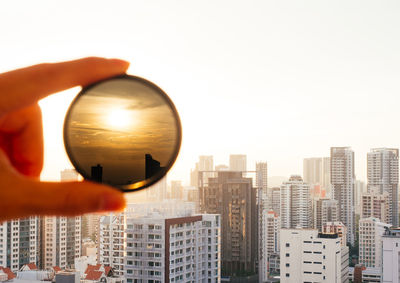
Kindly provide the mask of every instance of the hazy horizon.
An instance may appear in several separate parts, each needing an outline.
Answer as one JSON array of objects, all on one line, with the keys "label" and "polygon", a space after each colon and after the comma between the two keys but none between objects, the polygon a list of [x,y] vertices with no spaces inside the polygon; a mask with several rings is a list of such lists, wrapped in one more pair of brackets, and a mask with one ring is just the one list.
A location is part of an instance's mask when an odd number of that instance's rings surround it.
[{"label": "hazy horizon", "polygon": [[[397,129],[400,86],[398,82],[400,71],[399,2],[351,1],[320,2],[276,1],[198,1],[194,2],[168,1],[113,3],[102,1],[77,2],[79,9],[71,1],[65,2],[42,1],[48,9],[34,2],[27,2],[22,6],[13,1],[0,2],[0,22],[4,28],[2,34],[1,72],[37,63],[59,61],[87,56],[119,57],[131,61],[130,74],[141,76],[159,85],[174,101],[183,123],[183,141],[180,155],[167,179],[189,182],[190,170],[201,155],[214,155],[214,164],[228,164],[230,154],[247,154],[248,169],[255,169],[255,161],[267,161],[269,176],[302,175],[303,158],[329,156],[331,146],[350,146],[355,152],[356,179],[366,180],[366,152],[375,147],[400,147],[400,133]],[[63,149],[62,126],[67,107],[79,90],[75,88],[40,101],[43,112],[45,144],[45,165],[41,176],[43,180],[59,180],[60,171],[71,166]]]}]

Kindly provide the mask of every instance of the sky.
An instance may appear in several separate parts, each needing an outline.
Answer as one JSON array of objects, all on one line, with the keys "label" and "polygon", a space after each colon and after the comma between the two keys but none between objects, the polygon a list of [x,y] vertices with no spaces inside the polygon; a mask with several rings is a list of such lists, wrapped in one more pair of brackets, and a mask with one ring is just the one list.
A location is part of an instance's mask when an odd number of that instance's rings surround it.
[{"label": "sky", "polygon": [[[214,155],[214,164],[229,164],[229,154],[247,154],[248,169],[254,169],[256,161],[268,161],[269,176],[288,176],[292,174],[302,174],[302,159],[308,157],[329,156],[330,146],[351,146],[356,154],[356,177],[364,181],[366,173],[366,153],[374,147],[400,147],[399,114],[400,34],[400,3],[396,1],[159,1],[0,1],[0,72],[42,62],[54,62],[88,56],[117,57],[131,61],[128,73],[144,77],[160,86],[173,100],[181,117],[183,132],[182,148],[177,161],[169,175],[170,180],[180,179],[188,184],[190,170],[200,155]],[[59,180],[59,171],[71,167],[65,153],[62,137],[62,125],[66,110],[80,88],[74,88],[44,99],[40,103],[43,112],[45,144],[45,166],[41,176],[43,180]]]}]

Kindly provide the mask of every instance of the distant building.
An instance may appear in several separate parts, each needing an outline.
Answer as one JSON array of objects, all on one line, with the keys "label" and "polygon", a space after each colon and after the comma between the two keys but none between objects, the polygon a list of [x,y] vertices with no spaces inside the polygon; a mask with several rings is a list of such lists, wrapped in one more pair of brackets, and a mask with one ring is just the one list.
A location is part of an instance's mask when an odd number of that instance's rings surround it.
[{"label": "distant building", "polygon": [[171,198],[174,199],[183,199],[183,191],[182,182],[180,181],[171,181]]},{"label": "distant building", "polygon": [[399,175],[399,150],[396,148],[376,148],[371,150],[367,155],[368,175],[368,192],[372,192],[376,188],[380,194],[387,192],[389,196],[389,223],[396,227],[399,225],[398,216],[398,197]]},{"label": "distant building", "polygon": [[360,219],[359,224],[359,263],[367,267],[382,267],[382,237],[385,231],[390,228],[391,224],[382,223],[379,219],[371,217],[369,218]]},{"label": "distant building", "polygon": [[337,200],[325,199],[320,199],[315,201],[314,210],[314,228],[319,230],[320,232],[322,231],[322,227],[328,222],[334,222],[338,221],[339,217],[338,212],[338,202]]},{"label": "distant building", "polygon": [[238,154],[232,154],[234,155],[230,155],[229,166],[229,170],[232,171],[240,171],[244,172],[247,171],[247,157],[246,155]]},{"label": "distant building", "polygon": [[354,196],[355,210],[355,214],[360,215],[361,215],[362,196],[363,195],[367,193],[365,183],[359,180],[356,180],[355,183]]},{"label": "distant building", "polygon": [[305,183],[301,177],[297,175],[292,175],[289,180],[281,185],[280,192],[280,208],[281,228],[312,228],[312,202],[310,194],[310,188],[309,184]]},{"label": "distant building", "polygon": [[202,213],[221,214],[222,246],[222,265],[223,275],[232,276],[245,273],[255,273],[256,269],[258,238],[258,219],[257,214],[256,191],[253,187],[251,178],[242,178],[242,172],[235,171],[219,171],[214,173],[218,176],[213,178],[209,178],[206,186],[199,188],[200,196],[200,207]]},{"label": "distant building", "polygon": [[337,234],[326,234],[320,233],[315,229],[281,229],[280,237],[280,282],[284,283],[301,282],[326,282],[335,283],[348,282],[348,247],[342,247]]},{"label": "distant building", "polygon": [[303,177],[305,182],[311,185],[320,185],[323,190],[329,191],[330,185],[330,157],[323,157],[319,158],[303,158]]},{"label": "distant building", "polygon": [[341,222],[327,222],[323,225],[322,229],[322,233],[327,234],[337,234],[341,241],[342,248],[343,247],[347,245],[347,238],[346,240],[347,234],[347,229],[345,225]]},{"label": "distant building", "polygon": [[279,187],[271,187],[273,188],[268,188],[267,192],[267,208],[268,210],[272,210],[279,215],[280,215],[281,198],[280,191],[281,193],[281,188]]},{"label": "distant building", "polygon": [[33,263],[39,266],[39,257],[41,244],[40,241],[40,222],[38,217],[32,216],[32,217],[21,219],[16,219],[0,223],[0,267],[10,268],[12,272],[18,271],[24,264]]},{"label": "distant building", "polygon": [[349,147],[331,147],[331,175],[330,173],[331,180],[332,198],[338,201],[339,215],[339,219],[347,228],[347,240],[354,246],[355,234],[354,195],[354,184],[355,180],[354,167],[354,151]]},{"label": "distant building", "polygon": [[268,278],[270,270],[270,259],[275,255],[279,254],[279,239],[280,223],[280,219],[278,215],[273,211],[269,211],[265,209],[262,212],[262,219],[263,217],[262,226],[258,229],[260,229],[260,241],[259,252],[261,256],[259,258],[259,282],[265,282]]},{"label": "distant building", "polygon": [[123,276],[124,274],[125,243],[125,231],[126,219],[124,213],[115,214],[111,213],[106,216],[102,216],[100,220],[99,251],[99,263],[108,266],[112,267],[116,276]]},{"label": "distant building", "polygon": [[392,228],[391,229],[387,229],[382,237],[382,281],[380,282],[387,283],[396,283],[400,282],[400,228]]},{"label": "distant building", "polygon": [[229,166],[228,166],[224,164],[219,164],[221,165],[216,165],[215,167],[215,171],[229,171]]},{"label": "distant building", "polygon": [[390,204],[389,195],[386,191],[382,194],[374,190],[372,192],[366,193],[361,196],[361,214],[360,218],[367,218],[372,217],[380,219],[380,221],[385,223],[389,223],[391,219],[390,216]]}]

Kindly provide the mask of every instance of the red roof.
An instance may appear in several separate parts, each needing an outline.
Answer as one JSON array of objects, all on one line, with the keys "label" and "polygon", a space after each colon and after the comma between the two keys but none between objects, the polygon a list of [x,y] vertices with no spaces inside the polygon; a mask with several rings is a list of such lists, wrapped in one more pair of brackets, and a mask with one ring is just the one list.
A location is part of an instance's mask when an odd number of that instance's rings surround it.
[{"label": "red roof", "polygon": [[27,266],[28,266],[30,270],[38,270],[38,269],[35,263],[28,263]]},{"label": "red roof", "polygon": [[100,279],[103,274],[104,273],[100,271],[90,270],[86,275],[85,280],[93,280],[97,281],[100,280]]},{"label": "red roof", "polygon": [[100,269],[101,265],[102,264],[92,265],[88,264],[88,265],[85,271],[85,274],[87,274],[91,271],[98,271]]},{"label": "red roof", "polygon": [[57,272],[61,271],[61,268],[57,266],[54,266],[53,269],[56,273]]},{"label": "red roof", "polygon": [[104,266],[105,271],[105,275],[107,276],[111,275],[109,273],[111,272],[112,268],[113,267],[108,266]]},{"label": "red roof", "polygon": [[6,275],[7,273],[8,279],[9,280],[10,280],[16,277],[16,275],[9,269],[11,268],[1,267],[0,266],[0,270],[2,270]]}]

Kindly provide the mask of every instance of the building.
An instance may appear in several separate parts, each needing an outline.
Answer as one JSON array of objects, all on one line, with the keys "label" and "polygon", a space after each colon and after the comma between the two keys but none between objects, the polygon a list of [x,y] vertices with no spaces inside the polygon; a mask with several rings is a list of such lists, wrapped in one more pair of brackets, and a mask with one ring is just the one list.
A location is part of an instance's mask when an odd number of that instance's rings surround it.
[{"label": "building", "polygon": [[183,191],[182,182],[180,181],[171,181],[171,198],[174,199],[183,199]]},{"label": "building", "polygon": [[296,175],[292,175],[289,180],[281,185],[280,192],[280,208],[281,228],[311,228],[313,223],[312,222],[312,202],[310,194],[310,188],[309,184],[305,183],[300,176]]},{"label": "building", "polygon": [[355,176],[354,171],[354,153],[350,147],[331,147],[331,180],[332,198],[338,201],[339,213],[339,219],[347,228],[347,239],[353,246],[355,239],[355,231],[354,198],[353,200]]},{"label": "building", "polygon": [[387,229],[382,237],[382,283],[396,283],[400,282],[400,228]]},{"label": "building", "polygon": [[334,222],[338,221],[339,217],[338,212],[338,204],[337,200],[325,199],[320,199],[315,201],[314,210],[314,228],[321,232],[322,231],[322,227],[328,222]]},{"label": "building", "polygon": [[265,196],[267,195],[268,179],[267,163],[265,162],[257,162],[256,165],[256,186],[257,188],[261,188],[263,193]]},{"label": "building", "polygon": [[230,155],[229,164],[229,170],[232,171],[240,171],[244,172],[247,171],[247,155],[237,154],[235,155]]},{"label": "building", "polygon": [[193,209],[181,208],[177,202],[172,208],[169,203],[162,203],[145,211],[141,210],[141,205],[131,205],[127,218],[126,239],[125,277],[127,283],[132,282],[182,282],[183,280],[191,282],[220,282],[221,272],[221,224],[219,215],[204,214],[196,215]]},{"label": "building", "polygon": [[200,205],[202,213],[217,214],[221,214],[222,246],[222,265],[223,275],[229,276],[233,276],[246,273],[256,273],[256,262],[258,258],[257,252],[258,240],[258,224],[256,196],[256,190],[252,185],[252,178],[242,178],[242,172],[234,171],[218,171],[215,178],[208,178],[208,184],[199,188],[200,196]]},{"label": "building", "polygon": [[337,234],[326,234],[320,233],[315,229],[281,229],[280,238],[280,282],[284,283],[299,282],[326,282],[335,283],[348,282],[348,247],[341,247],[340,240]]},{"label": "building", "polygon": [[58,266],[62,269],[74,267],[75,258],[81,257],[81,239],[80,235],[81,223],[81,216],[67,218],[67,217],[46,216],[42,218],[42,260],[41,265],[43,269],[49,269],[54,266]]},{"label": "building", "polygon": [[399,150],[394,148],[374,148],[367,155],[367,166],[368,192],[374,190],[378,190],[378,193],[382,194],[387,191],[389,197],[389,219],[389,223],[396,227],[399,225],[398,216],[398,200],[399,166]]},{"label": "building", "polygon": [[145,192],[146,194],[146,199],[149,201],[161,201],[165,199],[167,199],[167,175],[160,180],[159,181],[148,188],[147,188]]},{"label": "building", "polygon": [[386,191],[383,194],[379,193],[375,190],[371,190],[371,192],[363,194],[361,198],[361,218],[367,218],[372,217],[377,218],[381,221],[385,223],[389,223],[391,218],[390,217],[390,204],[389,195]]},{"label": "building", "polygon": [[371,218],[366,218],[360,219],[359,224],[359,263],[367,267],[375,267],[380,268],[382,265],[382,237],[385,231],[390,228],[390,224],[383,223],[377,218],[369,217]]},{"label": "building", "polygon": [[365,183],[359,180],[356,180],[355,183],[354,197],[355,207],[355,214],[360,215],[361,215],[362,197],[362,195],[366,194],[367,192],[366,188]]},{"label": "building", "polygon": [[323,225],[322,229],[322,233],[327,234],[338,234],[339,238],[341,239],[341,243],[342,247],[345,247],[347,244],[347,238],[346,240],[347,234],[347,229],[345,225],[343,223],[339,222],[327,222]]},{"label": "building", "polygon": [[13,272],[17,272],[24,264],[32,263],[39,264],[40,242],[40,222],[38,217],[32,216],[32,217],[21,219],[16,219],[0,223],[0,267],[8,268]]},{"label": "building", "polygon": [[267,208],[268,210],[272,210],[279,215],[280,215],[281,196],[280,194],[281,188],[279,187],[271,187],[273,188],[268,188],[267,201]]},{"label": "building", "polygon": [[307,158],[303,159],[303,177],[305,182],[311,185],[320,185],[323,190],[329,190],[330,184],[330,157],[322,157],[320,158]]},{"label": "building", "polygon": [[279,239],[280,223],[280,219],[278,215],[273,211],[269,211],[266,209],[262,211],[262,217],[263,219],[261,223],[264,225],[260,226],[260,230],[259,263],[259,282],[264,282],[268,279],[270,271],[270,259],[275,255],[279,254]]},{"label": "building", "polygon": [[361,264],[358,264],[354,267],[349,267],[349,280],[352,280],[352,282],[357,283],[378,283],[382,282],[381,279],[382,273],[380,268],[366,267]]},{"label": "building", "polygon": [[99,238],[99,263],[112,267],[116,276],[123,276],[124,274],[125,240],[125,214],[123,213],[116,214],[110,213],[109,215],[100,217],[100,222],[99,231],[100,229]]}]

